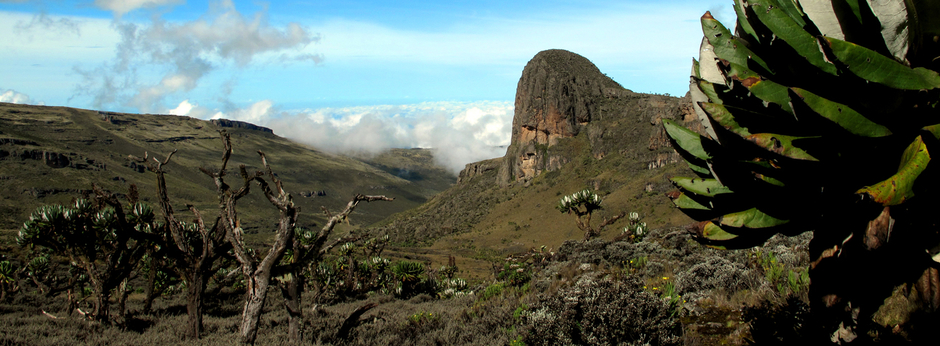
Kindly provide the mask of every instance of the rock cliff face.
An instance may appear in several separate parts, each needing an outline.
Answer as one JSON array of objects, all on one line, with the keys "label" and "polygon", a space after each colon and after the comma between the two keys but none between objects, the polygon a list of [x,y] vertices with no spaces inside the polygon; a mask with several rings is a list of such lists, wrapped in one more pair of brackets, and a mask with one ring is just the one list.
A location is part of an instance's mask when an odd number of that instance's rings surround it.
[{"label": "rock cliff face", "polygon": [[486,160],[467,164],[463,170],[458,174],[457,184],[459,184],[467,182],[475,177],[484,175],[487,172],[499,169],[500,165],[502,164],[503,158],[496,158],[494,159]]},{"label": "rock cliff face", "polygon": [[252,124],[250,123],[241,121],[224,119],[213,119],[209,121],[219,127],[239,128],[244,129],[253,130],[265,132],[273,134],[273,130],[269,128]]},{"label": "rock cliff face", "polygon": [[671,204],[664,194],[674,188],[668,178],[686,169],[665,134],[662,122],[666,118],[688,125],[698,123],[689,97],[635,93],[622,87],[602,73],[586,58],[564,50],[551,50],[538,53],[526,66],[517,85],[511,143],[504,157],[471,163],[460,173],[456,184],[409,213],[391,217],[379,232],[387,232],[393,241],[401,243],[430,244],[436,239],[453,234],[472,233],[461,240],[445,238],[469,249],[480,244],[460,243],[466,240],[483,242],[488,238],[508,253],[520,250],[528,242],[511,240],[521,238],[520,228],[530,228],[533,243],[570,236],[570,221],[552,207],[557,196],[570,193],[571,188],[589,187],[603,192],[606,198],[605,209],[612,211],[638,210],[656,221],[655,227],[675,226],[689,222]]},{"label": "rock cliff face", "polygon": [[547,50],[539,53],[528,62],[517,85],[511,143],[499,172],[500,183],[525,182],[542,172],[558,169],[567,162],[567,158],[546,156],[543,150],[557,144],[559,139],[577,136],[584,126],[599,115],[599,101],[607,95],[624,93],[625,89],[605,75],[589,60],[577,54],[563,50]]}]

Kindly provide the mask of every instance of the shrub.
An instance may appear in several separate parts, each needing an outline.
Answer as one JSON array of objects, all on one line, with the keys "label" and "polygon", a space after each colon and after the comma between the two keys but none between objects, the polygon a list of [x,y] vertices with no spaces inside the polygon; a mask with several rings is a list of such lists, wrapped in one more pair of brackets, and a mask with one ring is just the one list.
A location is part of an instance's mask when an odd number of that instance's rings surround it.
[{"label": "shrub", "polygon": [[719,289],[729,292],[735,292],[746,289],[753,289],[760,285],[758,274],[741,263],[732,262],[722,257],[713,256],[708,258],[703,262],[694,265],[686,271],[679,272],[675,277],[677,291],[681,294]]},{"label": "shrub", "polygon": [[546,297],[532,308],[530,313],[524,314],[526,343],[536,345],[579,344],[676,345],[680,344],[681,326],[668,303],[655,294],[643,290],[640,281],[633,277],[628,277],[621,281],[603,280],[599,281],[583,278],[575,285],[561,290],[556,294]]}]

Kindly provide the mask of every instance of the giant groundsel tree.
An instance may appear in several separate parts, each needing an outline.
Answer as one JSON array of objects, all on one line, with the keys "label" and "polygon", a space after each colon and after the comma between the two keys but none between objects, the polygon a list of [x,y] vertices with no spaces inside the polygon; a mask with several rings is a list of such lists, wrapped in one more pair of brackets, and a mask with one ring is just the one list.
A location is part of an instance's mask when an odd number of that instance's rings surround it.
[{"label": "giant groundsel tree", "polygon": [[701,241],[714,247],[743,248],[761,244],[775,234],[793,235],[812,230],[815,235],[810,245],[812,287],[810,297],[818,335],[836,341],[875,335],[887,329],[871,319],[895,288],[908,283],[917,288],[921,311],[933,312],[940,308],[937,271],[940,248],[940,237],[935,216],[938,168],[931,158],[940,152],[940,77],[937,72],[940,65],[940,2],[911,0],[858,1],[736,0],[737,24],[733,32],[707,13],[700,19],[704,34],[699,61],[693,61],[690,92],[704,135],[670,121],[664,121],[666,132],[697,177],[672,179],[679,189],[671,194],[674,204],[698,222],[695,227]]}]

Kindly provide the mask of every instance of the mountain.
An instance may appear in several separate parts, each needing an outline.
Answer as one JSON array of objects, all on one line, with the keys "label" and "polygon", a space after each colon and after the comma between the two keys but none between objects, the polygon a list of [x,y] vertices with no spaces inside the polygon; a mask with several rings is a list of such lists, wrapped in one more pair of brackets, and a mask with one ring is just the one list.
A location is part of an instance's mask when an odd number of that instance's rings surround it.
[{"label": "mountain", "polygon": [[[555,208],[560,198],[585,188],[595,189],[602,196],[604,209],[594,215],[594,224],[620,213],[635,211],[653,228],[681,226],[689,222],[688,218],[673,208],[665,193],[673,188],[668,178],[689,169],[672,148],[661,124],[663,119],[673,119],[694,128],[695,116],[688,96],[681,98],[632,92],[606,76],[586,58],[566,50],[548,50],[539,53],[528,62],[517,85],[511,143],[504,157],[468,164],[458,177],[458,182],[419,207],[396,215],[378,224],[378,232],[387,232],[397,244],[406,246],[397,250],[422,253],[432,257],[453,253],[466,258],[491,259],[543,245],[556,248],[565,240],[583,238],[572,215],[562,214]],[[624,218],[609,226],[600,236],[609,239],[618,235],[627,222]]]},{"label": "mountain", "polygon": [[[256,151],[264,151],[272,167],[301,208],[300,224],[310,226],[324,219],[320,206],[336,211],[355,194],[383,194],[396,198],[395,202],[374,204],[359,208],[351,218],[354,224],[370,224],[419,205],[456,181],[452,173],[434,166],[430,150],[420,149],[395,149],[375,156],[355,158],[325,153],[275,135],[270,129],[242,122],[226,120],[205,121],[184,116],[116,113],[61,107],[49,107],[0,103],[0,229],[17,229],[40,204],[65,203],[89,191],[93,182],[115,193],[126,193],[130,184],[136,184],[144,201],[155,202],[155,175],[129,158],[128,154],[142,157],[147,154],[162,160],[170,151],[179,150],[165,167],[171,201],[177,210],[185,210],[185,204],[192,204],[201,210],[216,210],[217,202],[213,180],[200,172],[199,167],[214,168],[221,164],[222,146],[218,130],[231,132],[234,152],[229,167],[228,184],[238,183],[237,165],[244,164],[251,171],[258,170],[262,164]],[[257,191],[239,202],[239,211],[249,233],[270,227],[278,212]]]}]

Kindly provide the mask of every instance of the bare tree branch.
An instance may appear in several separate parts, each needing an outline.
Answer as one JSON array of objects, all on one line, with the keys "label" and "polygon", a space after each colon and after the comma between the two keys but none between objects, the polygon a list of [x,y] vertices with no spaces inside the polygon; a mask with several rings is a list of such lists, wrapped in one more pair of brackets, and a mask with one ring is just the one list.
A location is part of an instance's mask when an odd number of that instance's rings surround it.
[{"label": "bare tree branch", "polygon": [[603,230],[609,225],[614,223],[618,220],[622,218],[626,215],[626,211],[622,211],[621,213],[612,217],[608,219],[603,220],[603,221],[599,226],[599,230]]}]

